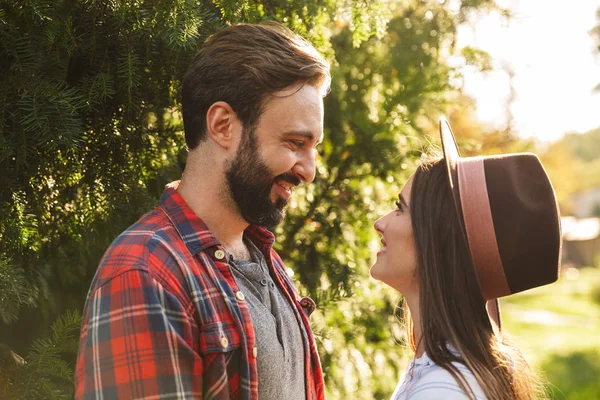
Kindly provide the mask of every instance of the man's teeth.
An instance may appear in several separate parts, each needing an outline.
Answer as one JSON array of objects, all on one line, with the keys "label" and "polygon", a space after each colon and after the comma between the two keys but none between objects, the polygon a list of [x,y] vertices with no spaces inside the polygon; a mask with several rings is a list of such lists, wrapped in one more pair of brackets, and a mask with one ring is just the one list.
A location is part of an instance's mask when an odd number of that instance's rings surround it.
[{"label": "man's teeth", "polygon": [[291,190],[292,186],[290,185],[285,184],[283,183],[279,183],[280,186],[284,189],[289,192],[291,192]]}]

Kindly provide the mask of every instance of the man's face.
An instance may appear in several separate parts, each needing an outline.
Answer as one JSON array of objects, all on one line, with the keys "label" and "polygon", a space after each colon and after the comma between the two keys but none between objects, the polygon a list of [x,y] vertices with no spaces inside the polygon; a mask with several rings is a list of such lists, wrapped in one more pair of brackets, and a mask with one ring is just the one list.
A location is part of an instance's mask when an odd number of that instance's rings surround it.
[{"label": "man's face", "polygon": [[309,85],[298,85],[275,94],[267,104],[256,128],[244,128],[235,159],[230,162],[226,172],[226,182],[232,198],[238,207],[241,215],[248,223],[271,228],[279,224],[285,215],[284,210],[293,188],[301,182],[312,182],[315,176],[316,146],[322,140],[323,128],[323,103],[321,94],[317,88]]}]

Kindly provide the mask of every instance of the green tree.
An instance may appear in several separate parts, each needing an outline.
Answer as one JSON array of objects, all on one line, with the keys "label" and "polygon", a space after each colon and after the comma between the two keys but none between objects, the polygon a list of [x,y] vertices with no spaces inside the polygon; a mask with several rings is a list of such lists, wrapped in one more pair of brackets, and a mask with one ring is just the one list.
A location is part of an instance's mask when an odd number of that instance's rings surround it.
[{"label": "green tree", "polygon": [[559,140],[548,147],[541,156],[543,162],[553,182],[558,198],[562,214],[567,215],[574,211],[570,199],[573,194],[600,186],[600,160],[596,154],[600,154],[600,128],[583,133],[567,133]]},{"label": "green tree", "polygon": [[[392,315],[398,296],[367,278],[371,249],[378,238],[371,224],[387,206],[422,147],[423,130],[430,117],[445,108],[455,71],[446,62],[446,56],[454,51],[456,26],[467,20],[474,10],[495,8],[491,0],[465,0],[459,3],[414,0],[401,2],[340,0],[275,2],[163,0],[116,1],[78,0],[1,0],[0,7],[0,246],[0,398],[70,398],[80,313],[84,300],[100,257],[113,238],[155,204],[166,182],[177,179],[186,160],[179,109],[179,84],[198,46],[208,35],[228,23],[277,19],[311,40],[333,63],[332,93],[326,98],[326,136],[316,182],[296,192],[287,221],[278,231],[278,248],[296,274],[298,286],[317,300],[321,310],[315,317],[329,394],[334,398],[382,398],[390,394],[402,363],[402,335]],[[486,58],[472,49],[465,53]]]}]

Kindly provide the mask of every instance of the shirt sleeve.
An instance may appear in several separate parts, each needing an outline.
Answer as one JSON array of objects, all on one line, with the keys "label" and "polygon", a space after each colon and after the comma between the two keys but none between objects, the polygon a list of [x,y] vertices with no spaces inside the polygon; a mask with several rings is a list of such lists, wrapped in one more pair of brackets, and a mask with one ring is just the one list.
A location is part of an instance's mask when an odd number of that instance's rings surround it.
[{"label": "shirt sleeve", "polygon": [[175,296],[170,293],[144,270],[129,270],[96,287],[90,295],[85,310],[75,377],[76,399],[186,398],[202,398],[202,359],[194,348],[194,338],[198,337],[197,326]]}]

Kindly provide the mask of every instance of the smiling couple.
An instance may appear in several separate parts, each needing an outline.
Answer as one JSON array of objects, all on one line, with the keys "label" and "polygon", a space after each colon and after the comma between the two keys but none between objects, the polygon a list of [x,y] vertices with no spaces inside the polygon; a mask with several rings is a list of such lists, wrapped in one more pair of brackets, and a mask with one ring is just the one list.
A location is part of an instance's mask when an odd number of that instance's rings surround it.
[{"label": "smiling couple", "polygon": [[[330,88],[329,64],[310,44],[279,24],[235,25],[219,31],[205,41],[182,83],[183,122],[189,155],[181,180],[167,184],[158,206],[117,237],[101,260],[86,302],[75,380],[77,399],[179,399],[318,400],[326,398],[323,375],[309,317],[316,307],[312,299],[300,297],[273,247],[275,239],[271,231],[284,217],[285,206],[295,186],[314,181],[317,145],[323,140],[323,98]],[[414,356],[393,395],[393,399],[529,399],[538,396],[539,383],[518,350],[503,336],[497,298],[555,281],[559,271],[560,239],[559,215],[553,188],[539,160],[532,153],[488,157],[460,158],[449,124],[442,119],[440,129],[445,156],[424,161],[406,183],[393,210],[375,223],[374,229],[382,235],[382,246],[370,274],[404,294],[407,330]]]}]

